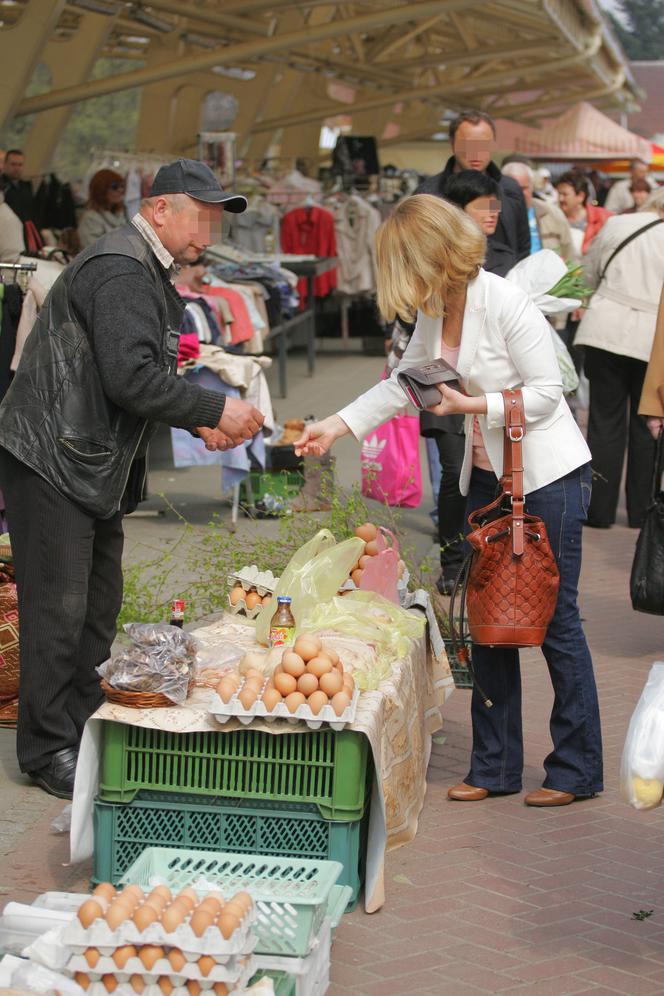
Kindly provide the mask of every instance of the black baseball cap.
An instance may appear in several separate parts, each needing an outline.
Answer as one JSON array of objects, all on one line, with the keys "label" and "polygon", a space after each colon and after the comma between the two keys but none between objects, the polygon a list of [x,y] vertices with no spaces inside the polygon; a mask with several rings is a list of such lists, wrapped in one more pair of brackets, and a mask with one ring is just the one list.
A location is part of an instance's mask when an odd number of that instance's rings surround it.
[{"label": "black baseball cap", "polygon": [[172,194],[183,193],[197,200],[211,204],[223,204],[225,209],[233,213],[243,213],[249,204],[244,196],[224,192],[212,170],[204,162],[181,158],[176,161],[161,167],[155,175],[149,197]]}]

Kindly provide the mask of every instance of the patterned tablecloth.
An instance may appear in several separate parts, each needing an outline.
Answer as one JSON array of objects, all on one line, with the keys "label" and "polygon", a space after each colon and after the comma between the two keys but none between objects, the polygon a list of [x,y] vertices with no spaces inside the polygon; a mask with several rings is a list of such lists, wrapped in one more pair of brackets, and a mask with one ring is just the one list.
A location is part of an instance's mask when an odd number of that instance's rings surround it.
[{"label": "patterned tablecloth", "polygon": [[[408,842],[415,836],[426,790],[426,774],[431,750],[432,734],[442,727],[440,708],[454,688],[444,649],[436,659],[431,651],[428,639],[424,637],[412,643],[411,652],[406,658],[393,663],[391,676],[382,682],[378,690],[360,695],[355,721],[350,728],[365,734],[370,741],[376,771],[380,775],[374,781],[368,837],[365,906],[367,912],[377,911],[385,901],[383,865],[385,852]],[[213,690],[198,686],[182,706],[160,709],[138,710],[105,703],[86,725],[79,755],[71,826],[71,861],[87,859],[93,851],[92,804],[97,793],[101,747],[101,719],[176,732],[222,729],[229,732],[242,727],[238,721],[230,720],[221,728],[207,709]],[[257,649],[253,627],[237,623],[237,618],[225,614],[217,622],[193,632],[204,649],[223,641],[248,649]],[[347,666],[373,652],[358,640],[332,633],[325,636],[326,643],[335,648]],[[267,724],[257,721],[252,726],[275,735],[299,730],[306,736],[307,726],[280,721]]]}]

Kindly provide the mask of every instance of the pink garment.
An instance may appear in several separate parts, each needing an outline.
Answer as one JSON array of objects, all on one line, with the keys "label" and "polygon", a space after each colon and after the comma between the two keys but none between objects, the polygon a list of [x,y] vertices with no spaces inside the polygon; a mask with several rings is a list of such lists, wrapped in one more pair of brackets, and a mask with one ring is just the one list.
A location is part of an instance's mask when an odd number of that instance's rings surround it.
[{"label": "pink garment", "polygon": [[226,299],[232,311],[234,320],[231,327],[231,343],[237,344],[251,340],[254,335],[254,328],[250,318],[248,309],[242,294],[227,287],[209,286],[206,294],[217,298],[222,297]]},{"label": "pink garment", "polygon": [[231,342],[231,335],[232,327],[228,328],[225,317],[220,308],[218,295],[212,296],[206,287],[206,292],[202,293],[191,288],[187,285],[176,285],[176,290],[181,297],[186,300],[195,300],[200,297],[209,305],[218,321],[221,330],[224,337],[223,341]]},{"label": "pink garment", "polygon": [[197,333],[194,332],[190,333],[181,333],[179,342],[178,365],[182,365],[188,361],[199,357],[200,353],[200,345]]},{"label": "pink garment", "polygon": [[[473,451],[473,466],[480,469],[493,472],[484,444],[479,423],[478,418],[474,416],[473,423],[473,437],[472,441]],[[449,347],[442,340],[441,353],[441,357],[456,370],[460,351],[460,346],[456,347]]]}]

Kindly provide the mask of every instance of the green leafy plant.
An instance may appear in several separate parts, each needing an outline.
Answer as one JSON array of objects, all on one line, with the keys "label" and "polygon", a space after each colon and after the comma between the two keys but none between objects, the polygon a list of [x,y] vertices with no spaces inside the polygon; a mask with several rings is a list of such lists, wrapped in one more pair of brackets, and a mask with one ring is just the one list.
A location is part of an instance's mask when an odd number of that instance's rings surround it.
[{"label": "green leafy plant", "polygon": [[641,922],[652,916],[654,914],[654,910],[640,910],[631,914],[633,919]]},{"label": "green leafy plant", "polygon": [[591,297],[593,293],[593,289],[586,284],[583,275],[583,269],[581,265],[571,262],[567,262],[567,272],[547,293],[553,297],[562,298],[571,298],[585,301]]}]

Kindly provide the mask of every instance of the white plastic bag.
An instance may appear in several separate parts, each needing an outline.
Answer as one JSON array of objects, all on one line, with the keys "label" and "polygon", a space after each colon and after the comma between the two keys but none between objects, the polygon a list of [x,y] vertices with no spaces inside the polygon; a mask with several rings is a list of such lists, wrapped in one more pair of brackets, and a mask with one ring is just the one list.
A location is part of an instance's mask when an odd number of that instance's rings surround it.
[{"label": "white plastic bag", "polygon": [[630,721],[622,756],[620,784],[622,798],[638,810],[654,809],[661,804],[664,791],[664,662],[656,662],[652,667],[645,686]]},{"label": "white plastic bag", "polygon": [[542,249],[520,261],[507,274],[506,279],[519,287],[527,294],[542,313],[546,315],[559,315],[572,312],[581,306],[582,302],[578,299],[554,297],[548,293],[567,273],[567,265],[552,249]]}]

